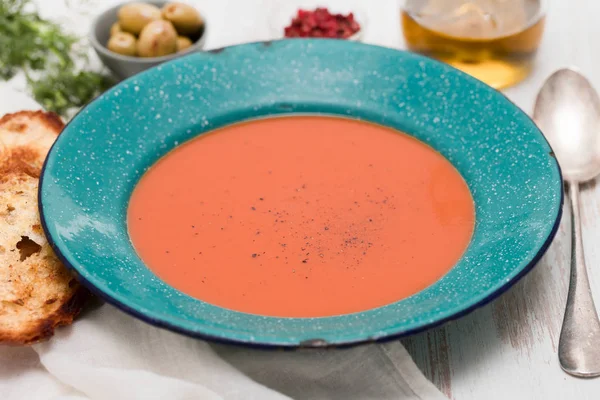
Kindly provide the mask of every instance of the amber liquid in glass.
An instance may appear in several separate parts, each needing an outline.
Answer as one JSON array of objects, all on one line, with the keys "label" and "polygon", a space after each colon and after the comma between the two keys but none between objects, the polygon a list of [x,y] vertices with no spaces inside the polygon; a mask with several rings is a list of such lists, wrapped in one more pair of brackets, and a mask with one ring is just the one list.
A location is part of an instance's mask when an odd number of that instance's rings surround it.
[{"label": "amber liquid in glass", "polygon": [[[495,17],[488,11],[483,11],[475,4],[467,2],[460,7],[450,10],[454,15],[442,17],[439,9],[436,15],[427,13],[426,7],[422,7],[424,12],[411,13],[405,10],[401,12],[402,28],[406,43],[410,50],[441,60],[473,76],[498,89],[514,85],[526,77],[531,70],[533,59],[541,41],[545,18],[540,14],[540,0],[518,0],[512,2],[510,9],[506,9]],[[431,1],[425,6],[435,3]]]}]

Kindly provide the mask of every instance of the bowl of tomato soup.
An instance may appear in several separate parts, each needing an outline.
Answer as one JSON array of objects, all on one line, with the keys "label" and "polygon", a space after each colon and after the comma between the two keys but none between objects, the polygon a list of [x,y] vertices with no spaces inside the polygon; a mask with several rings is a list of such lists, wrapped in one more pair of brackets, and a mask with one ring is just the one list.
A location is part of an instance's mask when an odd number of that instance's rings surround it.
[{"label": "bowl of tomato soup", "polygon": [[493,89],[443,64],[409,53],[356,43],[331,40],[284,40],[230,47],[211,53],[193,54],[162,65],[122,82],[81,111],[64,130],[47,159],[40,187],[40,209],[44,228],[57,254],[91,290],[136,317],[187,335],[213,340],[267,347],[344,346],[402,336],[462,315],[499,295],[535,265],[553,238],[561,215],[562,185],[559,167],[540,131],[524,113]]}]

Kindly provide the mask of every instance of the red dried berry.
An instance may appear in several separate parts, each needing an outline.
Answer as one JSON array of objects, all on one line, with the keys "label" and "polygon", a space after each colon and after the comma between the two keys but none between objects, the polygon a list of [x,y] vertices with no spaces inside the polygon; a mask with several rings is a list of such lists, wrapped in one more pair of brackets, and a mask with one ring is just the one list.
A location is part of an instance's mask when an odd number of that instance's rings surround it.
[{"label": "red dried berry", "polygon": [[357,33],[360,29],[360,25],[354,18],[353,12],[346,16],[339,14],[331,14],[327,8],[318,8],[312,11],[308,10],[299,9],[296,16],[292,20],[289,26],[284,28],[284,33],[285,37],[316,37],[339,38],[345,39]]}]

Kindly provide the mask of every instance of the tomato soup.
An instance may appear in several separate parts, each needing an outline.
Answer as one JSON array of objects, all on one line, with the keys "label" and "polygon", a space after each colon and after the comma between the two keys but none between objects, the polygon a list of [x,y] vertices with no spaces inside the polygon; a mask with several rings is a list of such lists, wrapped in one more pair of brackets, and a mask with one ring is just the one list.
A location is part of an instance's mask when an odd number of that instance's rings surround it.
[{"label": "tomato soup", "polygon": [[390,128],[351,119],[309,115],[268,118],[227,126],[201,136],[176,148],[151,167],[134,190],[128,207],[128,228],[132,242],[143,262],[166,283],[191,296],[221,307],[248,313],[284,317],[322,317],[358,312],[396,302],[429,286],[450,270],[467,248],[474,228],[474,204],[466,183],[449,161],[424,143]]}]

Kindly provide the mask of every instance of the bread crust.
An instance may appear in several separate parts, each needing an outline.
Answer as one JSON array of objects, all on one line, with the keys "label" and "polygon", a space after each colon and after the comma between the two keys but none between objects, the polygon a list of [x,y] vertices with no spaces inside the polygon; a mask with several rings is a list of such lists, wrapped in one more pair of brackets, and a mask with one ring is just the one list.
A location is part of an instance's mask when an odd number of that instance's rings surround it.
[{"label": "bread crust", "polygon": [[52,112],[25,110],[6,114],[0,118],[0,126],[10,128],[10,124],[14,123],[22,125],[20,127],[12,128],[12,130],[23,132],[29,125],[20,121],[21,117],[29,121],[33,119],[37,119],[43,123],[50,130],[54,132],[58,135],[64,127],[64,124],[61,118],[56,114]]}]

